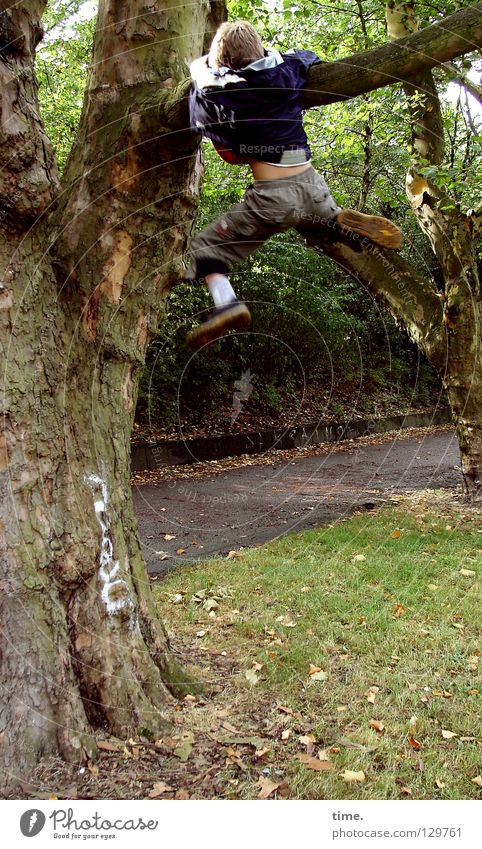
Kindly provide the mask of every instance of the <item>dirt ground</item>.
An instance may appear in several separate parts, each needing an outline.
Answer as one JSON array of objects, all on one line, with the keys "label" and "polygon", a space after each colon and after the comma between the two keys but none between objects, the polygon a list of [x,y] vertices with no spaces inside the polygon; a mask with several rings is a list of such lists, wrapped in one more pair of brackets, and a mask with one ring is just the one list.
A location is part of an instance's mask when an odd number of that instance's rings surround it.
[{"label": "dirt ground", "polygon": [[386,496],[417,489],[455,487],[461,483],[458,447],[452,428],[407,431],[331,446],[320,446],[198,464],[193,466],[168,467],[150,475],[139,475],[134,478],[133,493],[141,540],[150,574],[160,576],[174,566],[245,547],[258,545],[289,532],[312,528],[353,514],[356,510],[367,509],[383,502]]}]

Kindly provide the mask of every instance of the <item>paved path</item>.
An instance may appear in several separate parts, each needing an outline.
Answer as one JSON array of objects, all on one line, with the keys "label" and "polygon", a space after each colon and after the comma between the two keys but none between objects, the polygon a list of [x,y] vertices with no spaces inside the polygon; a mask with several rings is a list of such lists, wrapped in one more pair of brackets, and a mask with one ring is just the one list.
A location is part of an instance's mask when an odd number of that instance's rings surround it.
[{"label": "paved path", "polygon": [[[276,461],[271,465],[250,466],[190,479],[165,481],[159,484],[134,487],[134,501],[142,543],[150,574],[162,574],[175,565],[262,543],[286,533],[315,527],[381,502],[387,495],[417,489],[455,486],[461,479],[456,467],[459,462],[458,445],[452,433],[432,432],[421,437],[397,440],[376,445],[367,444],[315,456],[303,456],[294,460]],[[164,540],[164,534],[175,535],[175,540]],[[169,559],[163,559],[159,551],[169,553]],[[178,548],[186,549],[180,556],[175,553]]]}]

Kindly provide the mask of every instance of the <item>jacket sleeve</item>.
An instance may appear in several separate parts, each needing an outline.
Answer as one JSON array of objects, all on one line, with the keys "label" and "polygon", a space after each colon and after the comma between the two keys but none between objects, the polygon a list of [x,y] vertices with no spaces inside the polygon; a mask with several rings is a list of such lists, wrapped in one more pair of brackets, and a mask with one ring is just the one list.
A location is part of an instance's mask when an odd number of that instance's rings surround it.
[{"label": "jacket sleeve", "polygon": [[190,66],[190,73],[192,81],[201,89],[211,86],[216,84],[216,77],[208,64],[208,56],[206,55],[200,57],[192,62]]},{"label": "jacket sleeve", "polygon": [[288,55],[294,56],[300,61],[306,72],[314,64],[318,64],[324,62],[313,51],[301,49],[291,49],[285,52]]}]

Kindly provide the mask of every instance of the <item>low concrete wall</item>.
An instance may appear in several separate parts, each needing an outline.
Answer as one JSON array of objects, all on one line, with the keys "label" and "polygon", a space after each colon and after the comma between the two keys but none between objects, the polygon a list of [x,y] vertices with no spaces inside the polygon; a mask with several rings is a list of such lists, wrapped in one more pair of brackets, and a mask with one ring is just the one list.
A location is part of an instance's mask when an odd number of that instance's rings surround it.
[{"label": "low concrete wall", "polygon": [[356,420],[325,425],[318,422],[298,427],[205,437],[182,440],[167,440],[156,443],[146,443],[132,446],[131,465],[132,471],[154,470],[165,465],[178,465],[223,458],[245,454],[258,454],[274,449],[287,449],[306,446],[310,444],[331,443],[407,428],[425,427],[450,423],[451,419],[450,409],[444,408],[431,413],[410,414],[377,419]]}]

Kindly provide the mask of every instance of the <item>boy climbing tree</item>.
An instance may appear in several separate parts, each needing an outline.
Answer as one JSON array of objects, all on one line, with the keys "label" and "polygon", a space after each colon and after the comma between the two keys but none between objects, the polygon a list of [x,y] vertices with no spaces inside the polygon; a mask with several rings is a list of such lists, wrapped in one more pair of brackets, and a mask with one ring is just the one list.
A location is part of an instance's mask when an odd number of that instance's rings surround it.
[{"label": "boy climbing tree", "polygon": [[191,247],[192,261],[185,279],[189,281],[204,279],[216,306],[209,318],[188,333],[187,342],[196,349],[219,338],[232,329],[245,329],[251,324],[251,315],[245,303],[237,299],[228,276],[232,267],[250,255],[274,234],[294,228],[306,238],[321,228],[329,228],[354,240],[366,238],[386,248],[399,249],[402,239],[401,231],[390,220],[349,209],[341,209],[331,195],[323,177],[314,170],[310,162],[311,154],[302,121],[302,95],[310,65],[322,61],[310,50],[291,50],[285,53],[265,49],[257,30],[245,21],[223,23],[217,30],[208,55],[195,60],[190,67],[193,84],[190,101],[191,126],[212,141],[217,151],[226,162],[236,165],[249,164],[254,178],[241,202],[232,207],[216,221],[194,237]]}]

